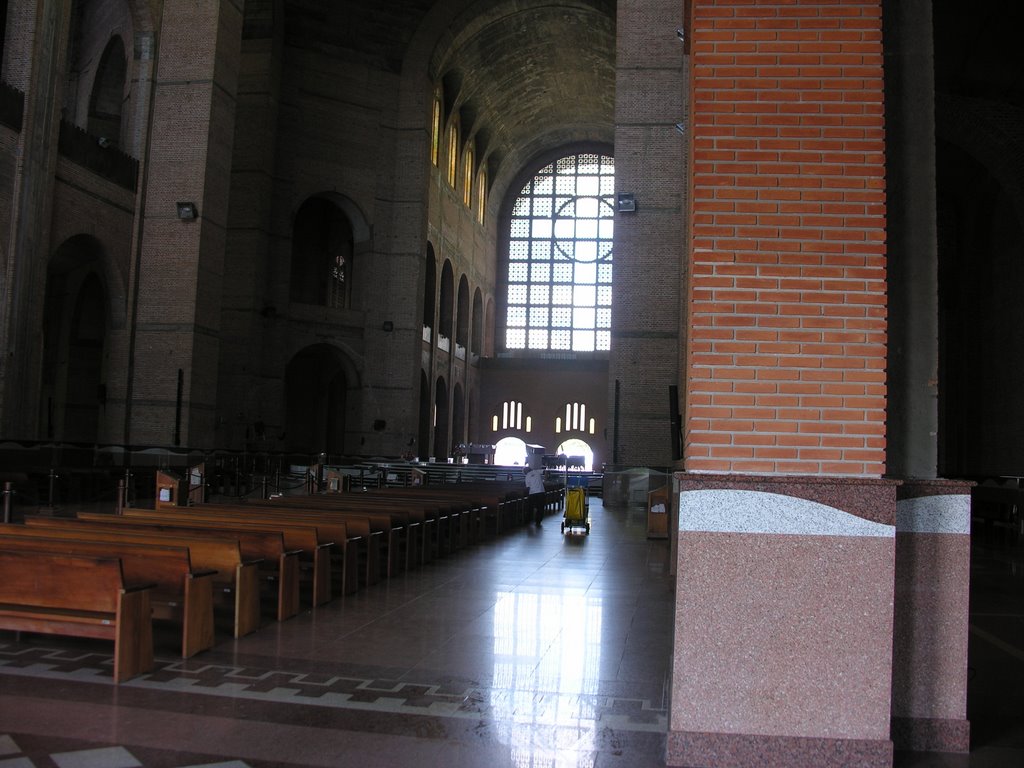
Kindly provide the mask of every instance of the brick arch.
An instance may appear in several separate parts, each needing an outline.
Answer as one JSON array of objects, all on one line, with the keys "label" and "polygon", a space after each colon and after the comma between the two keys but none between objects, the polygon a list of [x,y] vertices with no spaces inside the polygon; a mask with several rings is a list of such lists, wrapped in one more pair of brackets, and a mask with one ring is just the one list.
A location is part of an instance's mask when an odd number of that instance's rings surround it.
[{"label": "brick arch", "polygon": [[54,251],[47,269],[51,275],[65,273],[74,269],[83,262],[76,254],[86,254],[86,260],[92,269],[96,272],[106,296],[109,310],[109,322],[111,330],[120,330],[126,328],[127,318],[127,292],[125,276],[101,240],[89,234],[79,234],[66,238]]}]

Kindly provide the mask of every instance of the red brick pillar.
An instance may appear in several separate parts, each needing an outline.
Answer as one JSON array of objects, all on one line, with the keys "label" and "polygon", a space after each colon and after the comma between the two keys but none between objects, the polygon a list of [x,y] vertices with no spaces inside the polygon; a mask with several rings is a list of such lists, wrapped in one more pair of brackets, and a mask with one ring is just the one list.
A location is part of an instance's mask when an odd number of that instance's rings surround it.
[{"label": "red brick pillar", "polygon": [[885,200],[881,2],[798,0],[783,4],[742,0],[691,0],[692,239],[685,425],[685,468],[675,479],[679,495],[676,632],[667,764],[703,768],[754,766],[890,766],[893,750],[890,735],[896,483],[879,478],[885,470],[886,346]]},{"label": "red brick pillar", "polygon": [[693,113],[692,268],[685,438],[687,470],[880,476],[885,468],[885,404],[886,306],[883,92],[880,2],[807,2],[776,5],[720,0],[694,0],[692,29]]},{"label": "red brick pillar", "polygon": [[[153,133],[144,168],[144,226],[138,265],[136,335],[130,383],[128,442],[168,445],[176,438],[183,447],[211,445],[214,431],[226,229],[242,27],[241,4],[214,0],[199,4],[186,0],[165,0],[160,33],[160,47],[153,101]],[[179,201],[196,204],[198,218],[180,219],[176,206]]]}]

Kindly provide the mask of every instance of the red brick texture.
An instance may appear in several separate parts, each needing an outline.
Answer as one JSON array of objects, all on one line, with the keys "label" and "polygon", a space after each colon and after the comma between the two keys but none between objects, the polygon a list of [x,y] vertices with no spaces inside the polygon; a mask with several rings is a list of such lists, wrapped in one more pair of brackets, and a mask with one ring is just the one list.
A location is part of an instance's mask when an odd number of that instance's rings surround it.
[{"label": "red brick texture", "polygon": [[744,0],[692,0],[692,255],[685,461],[687,471],[878,476],[885,472],[886,348],[886,277],[883,77],[881,3],[846,0],[782,0],[768,5]]}]

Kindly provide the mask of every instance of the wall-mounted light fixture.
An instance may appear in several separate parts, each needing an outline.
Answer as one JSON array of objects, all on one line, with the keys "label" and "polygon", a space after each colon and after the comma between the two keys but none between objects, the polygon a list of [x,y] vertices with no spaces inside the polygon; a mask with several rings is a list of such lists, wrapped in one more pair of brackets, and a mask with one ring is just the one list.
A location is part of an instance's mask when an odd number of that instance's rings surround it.
[{"label": "wall-mounted light fixture", "polygon": [[680,122],[675,124],[675,129],[679,134],[684,135],[686,131],[686,127],[684,123]]},{"label": "wall-mounted light fixture", "polygon": [[686,37],[684,28],[677,28],[676,35],[680,42],[685,43]]},{"label": "wall-mounted light fixture", "polygon": [[617,210],[620,212],[636,212],[636,203],[634,194],[630,193],[619,193],[617,196]]},{"label": "wall-mounted light fixture", "polygon": [[198,215],[198,211],[195,203],[187,201],[179,201],[176,204],[178,218],[182,220],[192,220],[196,219]]},{"label": "wall-mounted light fixture", "polygon": [[97,138],[97,143],[100,147],[105,149],[111,146],[112,142],[106,136],[101,136]]}]

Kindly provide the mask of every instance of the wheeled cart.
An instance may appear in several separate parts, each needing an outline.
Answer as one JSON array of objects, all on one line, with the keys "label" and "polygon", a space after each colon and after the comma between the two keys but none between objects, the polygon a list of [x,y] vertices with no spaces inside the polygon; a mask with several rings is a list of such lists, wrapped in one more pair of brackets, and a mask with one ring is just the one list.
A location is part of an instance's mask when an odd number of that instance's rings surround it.
[{"label": "wheeled cart", "polygon": [[582,477],[575,478],[569,477],[565,494],[565,503],[564,516],[561,526],[561,533],[582,531],[589,536],[591,526],[585,486],[586,479]]}]

